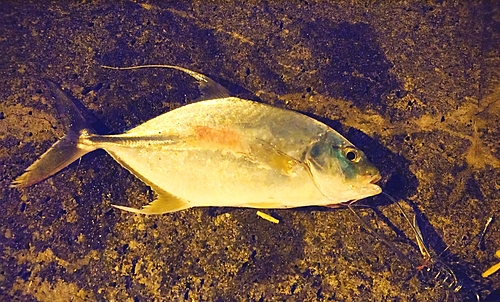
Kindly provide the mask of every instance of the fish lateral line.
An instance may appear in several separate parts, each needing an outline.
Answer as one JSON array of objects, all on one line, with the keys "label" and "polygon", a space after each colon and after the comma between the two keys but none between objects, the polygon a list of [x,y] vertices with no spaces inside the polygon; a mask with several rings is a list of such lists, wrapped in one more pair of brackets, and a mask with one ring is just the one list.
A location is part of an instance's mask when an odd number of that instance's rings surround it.
[{"label": "fish lateral line", "polygon": [[95,134],[84,138],[87,144],[102,146],[102,145],[115,144],[122,146],[142,146],[145,142],[149,146],[171,146],[179,143],[176,141],[177,136],[156,135],[146,136],[135,136],[113,135],[99,135]]}]

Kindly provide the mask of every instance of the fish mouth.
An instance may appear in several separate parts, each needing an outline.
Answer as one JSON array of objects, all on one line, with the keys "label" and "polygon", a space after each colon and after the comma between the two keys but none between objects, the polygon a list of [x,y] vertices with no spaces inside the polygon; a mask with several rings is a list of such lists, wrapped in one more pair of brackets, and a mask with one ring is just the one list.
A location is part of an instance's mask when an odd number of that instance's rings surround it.
[{"label": "fish mouth", "polygon": [[374,184],[375,184],[379,181],[382,179],[380,178],[382,178],[380,174],[376,174],[378,175],[370,176],[372,177],[368,178],[369,179],[369,183]]},{"label": "fish mouth", "polygon": [[376,175],[371,174],[369,175],[364,175],[359,178],[358,179],[358,186],[363,187],[372,187],[372,185],[379,186],[375,184],[382,179],[380,178],[382,178],[380,174],[374,174]]}]

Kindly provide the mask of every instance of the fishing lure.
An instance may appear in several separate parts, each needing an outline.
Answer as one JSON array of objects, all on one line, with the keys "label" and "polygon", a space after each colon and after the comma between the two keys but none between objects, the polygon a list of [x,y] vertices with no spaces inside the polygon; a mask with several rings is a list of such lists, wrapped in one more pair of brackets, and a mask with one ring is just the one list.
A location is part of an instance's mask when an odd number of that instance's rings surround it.
[{"label": "fishing lure", "polygon": [[406,213],[398,201],[393,198],[388,193],[382,193],[391,199],[397,206],[405,219],[409,224],[415,236],[418,247],[423,259],[422,263],[416,267],[418,272],[420,281],[431,288],[443,288],[446,292],[446,296],[449,293],[455,294],[461,292],[463,296],[464,301],[474,301],[479,302],[481,299],[477,291],[470,287],[465,290],[463,280],[459,279],[452,268],[438,257],[433,257],[425,243],[422,233],[418,224],[416,215],[413,216],[413,220],[410,220]]},{"label": "fishing lure", "polygon": [[346,204],[366,230],[383,243],[402,259],[404,259],[414,267],[417,271],[419,281],[426,286],[430,288],[440,288],[444,289],[446,293],[446,298],[450,294],[454,295],[460,294],[462,301],[480,302],[481,298],[478,292],[473,288],[469,286],[465,289],[463,280],[457,276],[456,272],[447,264],[438,257],[433,257],[426,245],[421,231],[418,225],[415,214],[412,221],[397,200],[383,191],[382,194],[390,199],[394,203],[395,203],[405,219],[409,224],[415,236],[419,250],[422,256],[422,262],[416,262],[405,254],[386,238],[377,232],[356,212],[351,204]]}]

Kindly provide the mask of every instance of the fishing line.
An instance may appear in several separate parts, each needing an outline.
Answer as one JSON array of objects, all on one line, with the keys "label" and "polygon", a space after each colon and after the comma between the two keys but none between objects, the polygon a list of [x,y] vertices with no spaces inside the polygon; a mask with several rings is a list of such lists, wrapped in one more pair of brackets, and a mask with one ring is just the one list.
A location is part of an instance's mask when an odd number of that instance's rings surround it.
[{"label": "fishing line", "polygon": [[494,219],[494,216],[491,216],[487,221],[482,232],[481,232],[479,241],[478,245],[481,251],[482,249],[482,251],[486,250],[486,247],[484,242],[484,238],[487,232],[489,226]]},{"label": "fishing line", "polygon": [[349,210],[353,211],[352,212],[358,220],[371,235],[375,237],[382,242],[394,252],[403,259],[405,259],[411,264],[416,267],[418,264],[412,260],[406,255],[399,250],[396,246],[377,232],[358,214],[354,209],[351,204],[348,204],[347,206]]}]

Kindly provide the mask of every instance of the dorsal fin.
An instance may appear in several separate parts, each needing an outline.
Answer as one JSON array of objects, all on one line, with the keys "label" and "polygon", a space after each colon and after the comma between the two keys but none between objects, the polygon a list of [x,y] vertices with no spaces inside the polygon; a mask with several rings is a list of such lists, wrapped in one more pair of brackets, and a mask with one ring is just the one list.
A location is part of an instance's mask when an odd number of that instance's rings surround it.
[{"label": "dorsal fin", "polygon": [[169,65],[145,65],[125,67],[118,67],[108,66],[102,65],[101,67],[109,69],[120,70],[131,70],[143,68],[169,68],[178,70],[184,72],[193,77],[197,81],[201,96],[198,100],[203,100],[216,99],[230,97],[231,95],[227,89],[210,78],[200,73],[195,72],[191,70],[179,66]]}]

